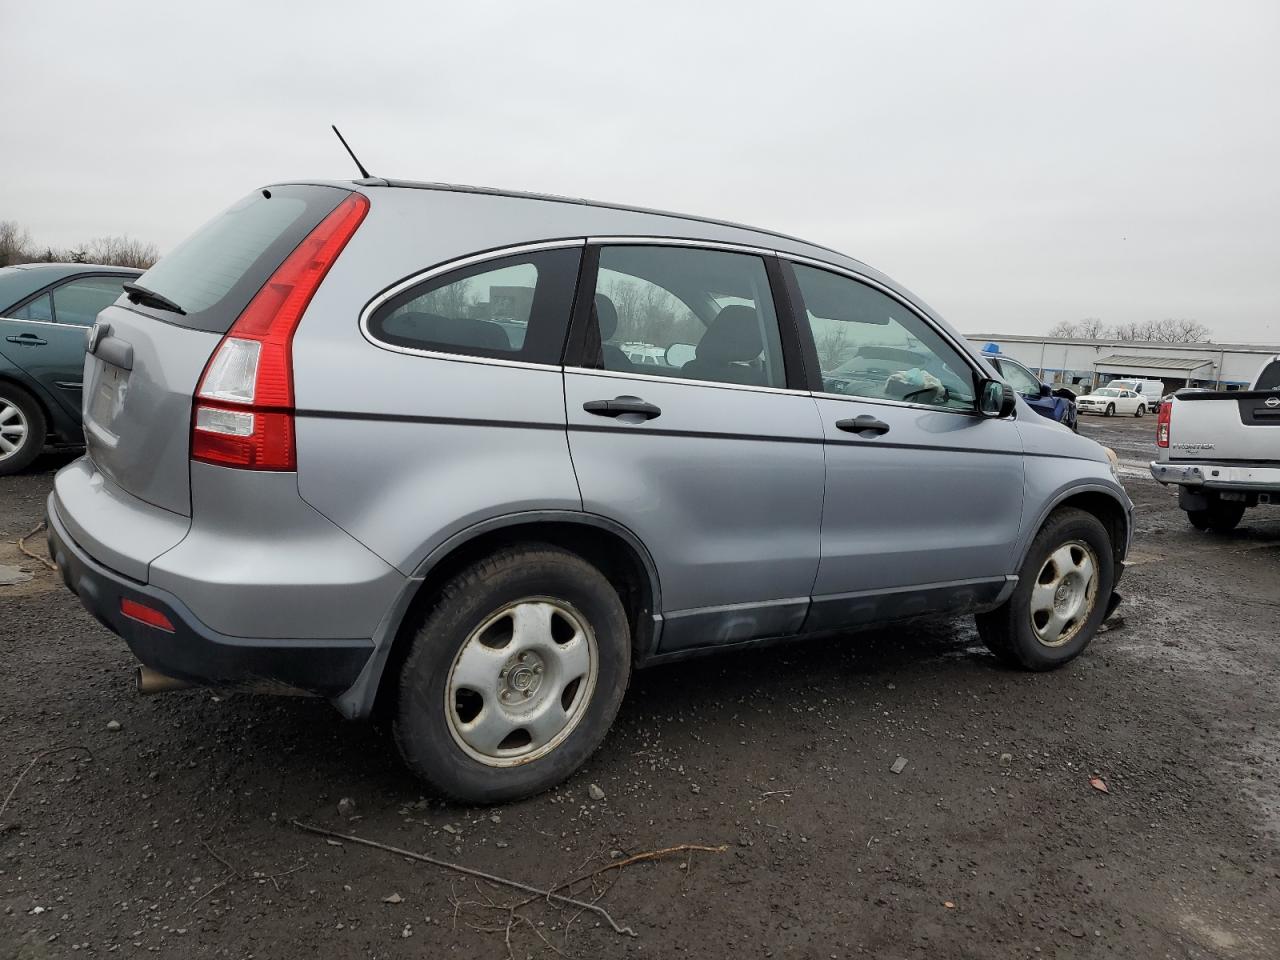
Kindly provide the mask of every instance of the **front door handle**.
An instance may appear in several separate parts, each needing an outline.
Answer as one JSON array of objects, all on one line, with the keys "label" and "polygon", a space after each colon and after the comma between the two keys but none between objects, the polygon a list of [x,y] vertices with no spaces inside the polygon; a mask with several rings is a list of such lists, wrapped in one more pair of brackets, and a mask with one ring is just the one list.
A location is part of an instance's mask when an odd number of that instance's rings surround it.
[{"label": "front door handle", "polygon": [[872,416],[864,414],[854,418],[840,420],[836,422],[837,428],[843,431],[856,433],[865,437],[886,434],[890,429],[890,425]]},{"label": "front door handle", "polygon": [[611,400],[597,400],[585,402],[583,406],[584,411],[600,416],[619,417],[626,415],[637,415],[646,420],[653,419],[661,415],[661,409],[655,405],[633,396],[621,396]]},{"label": "front door handle", "polygon": [[32,333],[25,333],[20,335],[7,336],[6,341],[12,343],[22,345],[39,346],[46,345],[47,341]]}]

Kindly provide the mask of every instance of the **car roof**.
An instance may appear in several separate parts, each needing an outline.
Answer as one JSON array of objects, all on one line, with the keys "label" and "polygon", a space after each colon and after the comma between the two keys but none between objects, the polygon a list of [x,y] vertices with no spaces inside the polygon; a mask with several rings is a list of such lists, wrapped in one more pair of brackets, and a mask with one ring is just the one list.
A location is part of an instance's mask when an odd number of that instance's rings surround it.
[{"label": "car roof", "polygon": [[139,268],[99,264],[56,262],[14,264],[4,269],[20,270],[39,276],[47,283],[67,276],[97,272],[140,275],[144,271]]}]

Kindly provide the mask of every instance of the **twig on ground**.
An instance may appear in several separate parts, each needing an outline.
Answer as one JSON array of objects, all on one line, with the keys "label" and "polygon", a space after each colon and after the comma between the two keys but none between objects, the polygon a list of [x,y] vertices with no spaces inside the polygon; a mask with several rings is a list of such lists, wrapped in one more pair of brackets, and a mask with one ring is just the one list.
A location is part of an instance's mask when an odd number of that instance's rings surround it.
[{"label": "twig on ground", "polygon": [[[332,831],[295,820],[291,821],[294,826],[304,831],[378,849],[411,859],[431,864],[452,871],[529,893],[572,906],[581,907],[595,913],[605,920],[616,933],[633,937],[638,936],[631,927],[619,925],[608,911],[602,907],[548,890],[541,889],[524,883],[422,854],[359,837]],[[508,926],[507,944],[509,948],[510,942]]]},{"label": "twig on ground", "polygon": [[57,571],[57,566],[47,558],[34,553],[26,548],[25,544],[25,540],[33,536],[45,528],[46,522],[42,521],[30,531],[17,539],[16,544],[20,552],[32,559],[42,564],[48,569],[52,571]]},{"label": "twig on ground", "polygon": [[86,746],[80,745],[68,745],[43,751],[36,754],[18,776],[4,800],[0,805],[0,817],[3,815],[18,788],[32,768],[43,758],[71,750],[83,750],[92,759],[93,755],[91,750]]},{"label": "twig on ground", "polygon": [[201,845],[217,860],[229,870],[237,876],[242,876],[242,873],[229,862],[215,851],[208,842],[202,841]]},{"label": "twig on ground", "polygon": [[789,788],[787,789],[782,789],[766,791],[760,794],[760,799],[764,799],[776,795],[788,795],[788,796],[794,792],[794,788]]}]

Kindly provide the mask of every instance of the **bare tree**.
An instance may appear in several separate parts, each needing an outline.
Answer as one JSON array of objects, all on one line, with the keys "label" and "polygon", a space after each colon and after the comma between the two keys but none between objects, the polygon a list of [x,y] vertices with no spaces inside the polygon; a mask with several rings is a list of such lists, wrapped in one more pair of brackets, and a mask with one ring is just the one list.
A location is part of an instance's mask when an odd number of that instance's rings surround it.
[{"label": "bare tree", "polygon": [[1093,339],[1107,338],[1110,334],[1107,326],[1101,319],[1094,317],[1081,319],[1078,324],[1078,336]]},{"label": "bare tree", "polygon": [[0,267],[28,261],[30,257],[31,238],[29,232],[15,221],[5,220],[0,222]]},{"label": "bare tree", "polygon": [[1211,332],[1209,328],[1195,320],[1170,318],[1163,320],[1147,320],[1118,325],[1113,332],[1114,339],[1133,342],[1188,343],[1204,342],[1208,340]]},{"label": "bare tree", "polygon": [[1077,323],[1070,321],[1059,321],[1050,328],[1048,335],[1053,337],[1072,338],[1079,336],[1079,327]]},{"label": "bare tree", "polygon": [[819,366],[822,371],[832,371],[852,357],[856,350],[856,346],[847,340],[844,324],[830,325],[821,335],[816,338],[815,344],[819,362]]},{"label": "bare tree", "polygon": [[158,258],[158,251],[155,245],[123,236],[102,236],[93,240],[84,248],[88,260],[79,262],[89,262],[146,269],[153,265]]}]

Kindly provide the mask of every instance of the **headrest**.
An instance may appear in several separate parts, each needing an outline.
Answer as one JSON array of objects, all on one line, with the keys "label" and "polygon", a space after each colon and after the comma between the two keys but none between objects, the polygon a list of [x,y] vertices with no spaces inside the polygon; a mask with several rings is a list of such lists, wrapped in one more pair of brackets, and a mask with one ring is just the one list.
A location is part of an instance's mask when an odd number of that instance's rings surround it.
[{"label": "headrest", "polygon": [[616,308],[608,296],[598,293],[594,297],[593,309],[595,313],[601,342],[610,341],[616,332],[618,324],[618,316]]},{"label": "headrest", "polygon": [[760,327],[755,309],[744,305],[732,305],[723,308],[708,328],[696,349],[696,358],[703,361],[728,362],[740,362],[752,360],[759,356],[763,348]]}]

